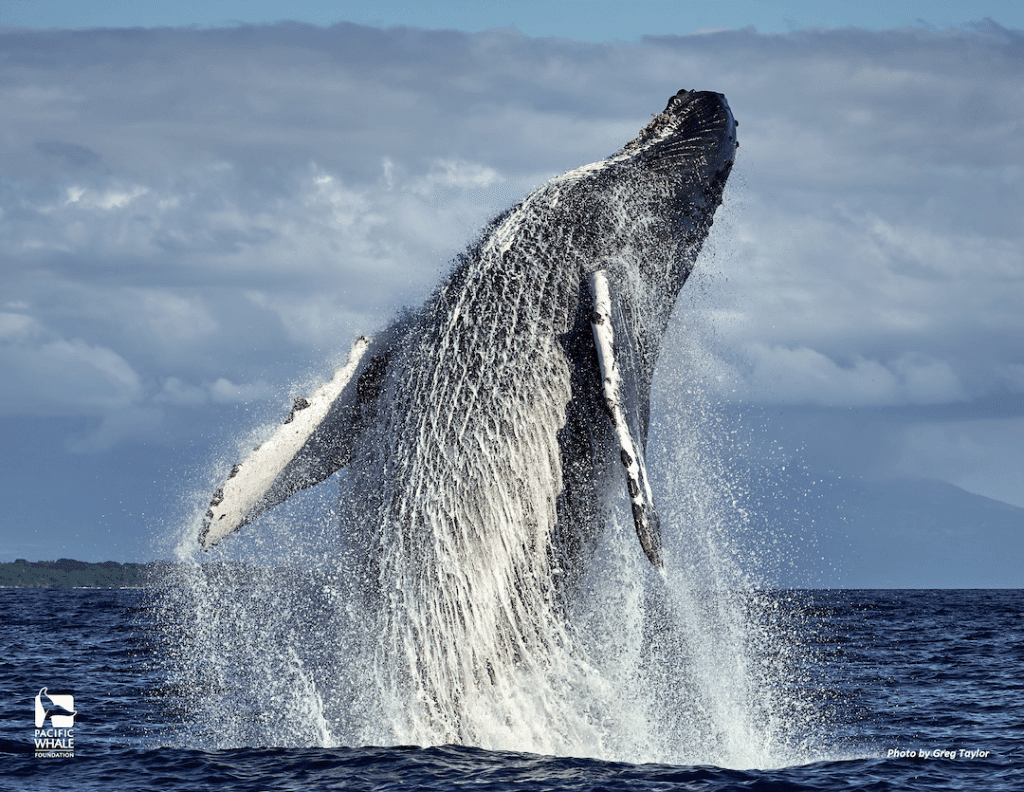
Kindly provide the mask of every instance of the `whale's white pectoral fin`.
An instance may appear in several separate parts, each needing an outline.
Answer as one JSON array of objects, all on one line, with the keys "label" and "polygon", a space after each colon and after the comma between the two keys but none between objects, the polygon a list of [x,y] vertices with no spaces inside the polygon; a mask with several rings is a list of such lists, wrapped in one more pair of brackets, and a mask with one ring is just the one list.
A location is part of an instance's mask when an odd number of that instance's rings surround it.
[{"label": "whale's white pectoral fin", "polygon": [[603,395],[618,439],[635,528],[642,547],[649,560],[657,567],[662,568],[660,524],[654,506],[644,458],[644,439],[640,436],[639,424],[635,419],[631,428],[625,404],[626,390],[622,370],[617,360],[612,298],[606,270],[598,270],[591,275],[590,288],[594,307],[591,322],[603,384]]},{"label": "whale's white pectoral fin", "polygon": [[296,492],[324,480],[346,463],[348,456],[344,439],[332,436],[345,428],[345,421],[338,421],[339,414],[350,414],[357,408],[357,372],[361,370],[360,362],[371,345],[370,339],[361,336],[354,343],[346,363],[329,382],[317,389],[311,397],[296,399],[289,416],[271,438],[259,446],[241,463],[234,466],[224,484],[213,496],[198,538],[202,548],[208,549],[271,507],[280,503]]}]

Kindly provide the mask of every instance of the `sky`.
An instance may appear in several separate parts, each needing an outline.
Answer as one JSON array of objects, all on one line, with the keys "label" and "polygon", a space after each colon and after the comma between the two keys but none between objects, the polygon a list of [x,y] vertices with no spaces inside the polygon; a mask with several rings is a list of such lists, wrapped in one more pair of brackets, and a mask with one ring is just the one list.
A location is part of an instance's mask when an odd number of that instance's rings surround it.
[{"label": "sky", "polygon": [[356,333],[378,330],[402,306],[420,304],[485,221],[554,175],[614,153],[681,87],[721,91],[740,122],[738,159],[700,267],[681,299],[655,407],[667,413],[689,377],[740,423],[751,460],[768,468],[797,464],[817,475],[883,482],[932,480],[1024,508],[1024,264],[1022,260],[1024,11],[1010,3],[866,3],[838,12],[823,4],[650,3],[438,4],[211,3],[181,11],[181,4],[5,2],[0,10],[0,182],[0,436],[2,443],[0,558],[142,561],[169,555],[170,541],[253,429],[280,420],[292,398],[329,377]]},{"label": "sky", "polygon": [[183,3],[178,0],[152,0],[146,3],[106,0],[4,0],[0,7],[0,25],[46,28],[215,27],[297,21],[325,27],[344,21],[381,28],[399,25],[428,29],[451,29],[474,32],[513,26],[529,37],[560,37],[589,42],[616,41],[632,42],[649,33],[689,34],[701,31],[753,27],[760,33],[784,33],[811,27],[839,28],[852,26],[879,31],[912,25],[941,30],[991,18],[1007,28],[1024,28],[1024,10],[1016,0],[987,0],[979,2],[913,0],[909,2],[863,0],[854,7],[814,0],[782,0],[770,3],[726,0],[548,0],[544,2],[513,0],[451,0],[447,2],[416,2],[385,0],[370,2],[299,0],[209,0],[203,4]]}]

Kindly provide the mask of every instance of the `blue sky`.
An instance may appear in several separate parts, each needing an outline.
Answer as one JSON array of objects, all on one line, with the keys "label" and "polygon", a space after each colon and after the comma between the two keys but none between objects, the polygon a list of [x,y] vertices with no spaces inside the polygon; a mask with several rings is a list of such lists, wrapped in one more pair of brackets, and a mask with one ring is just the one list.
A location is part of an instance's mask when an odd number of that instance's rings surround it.
[{"label": "blue sky", "polygon": [[878,30],[914,25],[944,29],[992,18],[1005,27],[1024,28],[1024,10],[1018,2],[991,0],[987,2],[859,2],[855,4],[786,1],[767,3],[708,0],[641,0],[626,3],[615,0],[550,0],[543,2],[452,1],[443,3],[391,2],[328,2],[257,0],[227,2],[220,0],[198,4],[155,0],[148,3],[27,0],[5,0],[0,7],[0,24],[34,27],[83,28],[101,27],[222,26],[237,24],[270,24],[288,19],[326,27],[343,20],[380,28],[401,25],[430,29],[455,29],[470,32],[513,26],[530,37],[558,36],[587,42],[634,41],[647,34],[687,34],[709,29],[755,27],[759,33],[783,33],[815,26],[833,28],[852,26]]},{"label": "blue sky", "polygon": [[[0,559],[144,560],[168,556],[179,534],[188,531],[211,485],[251,440],[280,420],[292,398],[328,377],[356,333],[377,330],[399,307],[421,302],[483,222],[550,177],[618,150],[681,87],[721,90],[740,121],[740,156],[699,273],[684,292],[655,400],[656,414],[671,414],[679,393],[695,386],[737,418],[751,462],[773,470],[796,464],[818,476],[872,481],[933,480],[1024,508],[1024,317],[1021,208],[1024,153],[1021,10],[1011,3],[860,4],[838,19],[816,4],[672,3],[451,4],[435,6],[332,4],[209,4],[179,12],[177,4],[102,4],[6,2],[0,11],[0,38],[0,347],[0,432],[4,443]],[[120,30],[133,25],[193,25],[188,28]],[[310,24],[267,25],[285,16]],[[220,26],[241,17],[251,27]]]}]

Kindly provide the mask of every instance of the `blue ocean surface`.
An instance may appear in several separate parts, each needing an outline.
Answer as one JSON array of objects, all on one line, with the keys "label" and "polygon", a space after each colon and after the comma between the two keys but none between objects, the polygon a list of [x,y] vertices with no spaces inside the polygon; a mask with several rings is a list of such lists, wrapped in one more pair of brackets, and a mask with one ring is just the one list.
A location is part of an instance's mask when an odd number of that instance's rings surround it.
[{"label": "blue ocean surface", "polygon": [[[743,790],[1024,790],[1024,681],[1024,590],[975,590],[812,591],[768,593],[778,602],[790,630],[802,631],[811,659],[793,682],[827,717],[816,722],[813,740],[821,760],[768,769],[631,763],[486,750],[468,746],[373,746],[281,748],[270,745],[213,749],[190,737],[184,694],[168,677],[150,619],[153,593],[146,591],[0,589],[0,790],[166,789],[374,789]],[[48,694],[74,696],[74,726],[65,757],[47,757],[36,750],[35,701],[39,697],[46,710],[55,706]]]}]

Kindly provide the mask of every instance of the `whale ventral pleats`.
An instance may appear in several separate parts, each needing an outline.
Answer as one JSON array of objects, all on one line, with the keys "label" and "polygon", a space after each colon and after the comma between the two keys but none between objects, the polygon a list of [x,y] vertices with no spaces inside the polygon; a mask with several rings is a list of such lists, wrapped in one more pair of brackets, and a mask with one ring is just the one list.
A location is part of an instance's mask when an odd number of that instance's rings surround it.
[{"label": "whale ventral pleats", "polygon": [[544,687],[550,655],[568,644],[570,620],[596,554],[605,552],[608,524],[632,521],[640,548],[632,541],[615,552],[650,575],[638,554],[663,571],[662,533],[647,467],[650,394],[659,352],[679,296],[704,244],[735,156],[735,120],[722,94],[686,90],[677,92],[636,138],[608,157],[557,176],[496,217],[452,264],[452,269],[422,309],[402,312],[373,338],[357,338],[344,366],[308,399],[296,400],[282,426],[236,468],[214,496],[199,540],[206,549],[292,495],[342,470],[338,503],[344,560],[361,590],[380,701],[394,702],[399,733],[420,744],[472,743],[478,732],[470,706],[504,724],[516,719],[500,689],[512,679],[529,679]]}]

